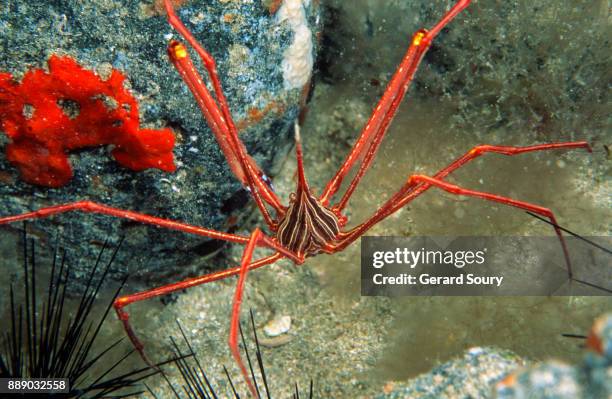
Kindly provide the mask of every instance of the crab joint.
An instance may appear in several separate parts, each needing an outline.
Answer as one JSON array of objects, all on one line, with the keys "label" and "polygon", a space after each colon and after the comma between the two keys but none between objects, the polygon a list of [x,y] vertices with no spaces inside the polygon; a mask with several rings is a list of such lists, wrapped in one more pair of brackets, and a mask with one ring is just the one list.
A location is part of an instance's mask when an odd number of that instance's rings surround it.
[{"label": "crab joint", "polygon": [[173,41],[169,44],[169,48],[168,50],[170,54],[171,57],[175,59],[181,59],[186,58],[188,53],[187,52],[186,47],[181,43],[177,41]]},{"label": "crab joint", "polygon": [[428,30],[422,29],[418,31],[417,31],[413,37],[412,41],[412,45],[416,46],[420,46],[424,37],[426,36]]}]

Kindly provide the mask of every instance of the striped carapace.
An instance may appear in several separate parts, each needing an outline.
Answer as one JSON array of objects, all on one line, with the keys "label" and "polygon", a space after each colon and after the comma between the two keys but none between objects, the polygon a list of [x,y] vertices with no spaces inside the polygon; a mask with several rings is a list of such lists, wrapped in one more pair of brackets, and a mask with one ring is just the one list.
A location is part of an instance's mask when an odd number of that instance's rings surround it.
[{"label": "striped carapace", "polygon": [[300,257],[316,255],[337,240],[340,229],[339,218],[332,210],[328,208],[311,192],[305,177],[299,129],[299,125],[296,122],[295,127],[296,146],[298,169],[298,179],[296,192],[290,195],[290,203],[278,225],[276,236],[279,244],[295,253]]},{"label": "striped carapace", "polygon": [[299,186],[296,193],[291,195],[290,203],[287,212],[279,225],[276,235],[279,244],[300,256],[311,256],[321,252],[329,243],[334,243],[340,231],[339,219],[333,211],[327,208],[310,192],[308,188]]}]

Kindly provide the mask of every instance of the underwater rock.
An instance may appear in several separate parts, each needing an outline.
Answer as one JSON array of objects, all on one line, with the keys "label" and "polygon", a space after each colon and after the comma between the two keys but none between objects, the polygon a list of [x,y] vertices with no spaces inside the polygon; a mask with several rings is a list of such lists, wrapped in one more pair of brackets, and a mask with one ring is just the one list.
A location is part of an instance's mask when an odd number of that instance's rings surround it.
[{"label": "underwater rock", "polygon": [[488,347],[475,347],[466,351],[463,356],[436,367],[429,372],[407,382],[388,385],[387,393],[377,396],[376,399],[399,399],[453,398],[483,398],[490,397],[491,385],[500,380],[509,372],[523,365],[524,361],[512,352]]},{"label": "underwater rock", "polygon": [[594,323],[586,343],[587,351],[583,362],[573,366],[553,361],[544,362],[512,374],[505,378],[496,388],[497,399],[569,399],[578,398],[591,399],[608,398],[612,397],[612,313],[599,317]]},{"label": "underwater rock", "polygon": [[595,399],[612,397],[612,322],[612,313],[601,316],[596,320],[586,341],[587,350],[583,362],[573,365],[553,360],[526,366],[526,362],[510,352],[491,348],[471,348],[460,358],[436,367],[431,371],[405,383],[388,385],[387,393],[377,397],[378,399],[459,398],[476,397],[506,399],[572,399],[576,398]]},{"label": "underwater rock", "polygon": [[577,373],[572,367],[561,362],[551,361],[536,365],[524,371],[513,374],[498,385],[496,397],[500,399],[523,399],[531,398],[535,399],[542,398],[566,399],[583,398],[584,394],[583,390],[578,382]]},{"label": "underwater rock", "polygon": [[[113,69],[121,71],[127,78],[126,85],[139,102],[141,127],[152,129],[171,127],[176,138],[174,154],[177,170],[173,174],[157,170],[134,172],[120,166],[108,156],[109,149],[101,147],[82,150],[69,156],[75,176],[64,186],[53,190],[28,184],[19,179],[18,170],[7,162],[3,149],[10,141],[0,132],[0,215],[13,215],[42,207],[85,199],[117,207],[225,231],[238,224],[250,210],[248,196],[233,176],[193,97],[169,61],[165,51],[169,38],[179,36],[167,23],[159,1],[94,0],[86,2],[69,0],[60,3],[46,2],[12,2],[3,7],[0,16],[0,71],[9,72],[19,81],[27,69],[44,66],[51,54],[69,55],[85,68],[95,70],[103,79]],[[285,83],[283,65],[287,62],[285,52],[292,45],[296,29],[303,33],[309,28],[313,42],[318,29],[318,2],[303,1],[299,28],[261,2],[215,2],[196,0],[176,6],[178,15],[216,59],[221,81],[239,132],[250,153],[266,173],[273,177],[291,144],[290,128],[303,100],[302,88]],[[187,235],[144,226],[104,216],[72,213],[32,222],[29,229],[44,237],[59,229],[65,245],[77,253],[92,254],[92,244],[105,240],[116,241],[125,236],[124,250],[119,255],[115,278],[127,272],[151,283],[165,281],[164,276],[172,276],[175,281],[195,259],[215,252],[222,244]],[[75,276],[84,277],[87,271],[75,266]],[[309,65],[299,60],[294,60],[297,65]]]}]

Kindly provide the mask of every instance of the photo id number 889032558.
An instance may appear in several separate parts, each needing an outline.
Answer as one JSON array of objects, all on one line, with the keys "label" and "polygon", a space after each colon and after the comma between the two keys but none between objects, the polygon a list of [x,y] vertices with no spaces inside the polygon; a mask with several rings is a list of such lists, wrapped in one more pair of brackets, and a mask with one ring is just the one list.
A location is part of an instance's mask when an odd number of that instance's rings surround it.
[{"label": "photo id number 889032558", "polygon": [[65,378],[61,379],[55,378],[29,378],[25,379],[13,378],[0,378],[0,394],[13,394],[36,393],[69,393],[69,381]]}]

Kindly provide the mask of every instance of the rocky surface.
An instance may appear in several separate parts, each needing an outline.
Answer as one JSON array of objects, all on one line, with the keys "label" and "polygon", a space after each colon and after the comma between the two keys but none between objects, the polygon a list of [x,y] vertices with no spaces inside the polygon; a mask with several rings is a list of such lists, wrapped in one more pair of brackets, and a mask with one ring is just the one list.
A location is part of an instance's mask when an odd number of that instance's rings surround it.
[{"label": "rocky surface", "polygon": [[[120,70],[127,76],[131,90],[140,103],[141,126],[152,128],[170,126],[176,135],[175,158],[178,169],[174,174],[154,170],[134,172],[117,165],[104,147],[82,150],[69,156],[76,176],[65,186],[57,189],[47,189],[27,184],[19,180],[17,172],[0,153],[0,215],[11,215],[51,205],[85,199],[225,231],[232,228],[253,209],[248,205],[248,196],[231,173],[191,94],[170,63],[166,54],[167,41],[178,36],[166,22],[160,1],[95,0],[86,2],[69,0],[60,2],[9,2],[0,8],[0,71],[9,71],[18,78],[31,67],[44,67],[51,54],[70,55],[86,68],[94,70],[103,76],[113,68]],[[278,171],[277,161],[283,158],[288,148],[289,130],[303,100],[302,87],[287,86],[283,74],[284,65],[289,61],[301,65],[299,60],[285,54],[294,41],[296,26],[300,29],[302,43],[311,34],[313,43],[318,27],[318,2],[298,6],[302,13],[298,23],[276,16],[277,9],[259,1],[251,2],[227,1],[214,2],[200,0],[177,3],[179,16],[216,59],[223,87],[240,134],[250,152],[264,170],[273,177]],[[177,276],[187,271],[193,260],[215,252],[221,244],[186,235],[143,226],[103,216],[67,214],[45,221],[32,222],[29,228],[45,242],[50,232],[60,231],[66,246],[83,254],[93,254],[91,243],[99,243],[107,239],[114,243],[125,235],[125,250],[117,263],[121,268],[114,273],[115,278],[129,272],[136,279],[160,282],[167,275]],[[308,54],[309,58],[299,72],[308,78],[314,54]],[[0,133],[0,147],[4,146],[8,138]],[[87,275],[76,267],[76,275]]]},{"label": "rocky surface", "polygon": [[612,394],[612,314],[605,314],[596,319],[586,341],[586,352],[582,361],[574,365],[552,360],[542,362],[515,372],[507,376],[504,380],[497,384],[494,390],[497,398],[502,399],[569,399],[578,398],[589,399],[610,398]]},{"label": "rocky surface", "polygon": [[376,399],[422,399],[481,398],[491,397],[492,385],[501,380],[504,376],[520,367],[525,365],[525,361],[513,353],[495,348],[481,347],[475,347],[465,351],[462,356],[435,367],[429,372],[404,383],[390,383],[385,386],[386,393],[376,396]]},{"label": "rocky surface", "polygon": [[581,361],[574,365],[556,360],[549,360],[541,362],[529,362],[513,353],[493,348],[471,348],[460,357],[435,367],[430,371],[406,382],[387,384],[384,394],[375,397],[379,399],[440,399],[463,398],[530,399],[598,399],[609,398],[612,393],[611,375],[612,366],[612,313],[598,317],[586,341],[586,350]]}]

